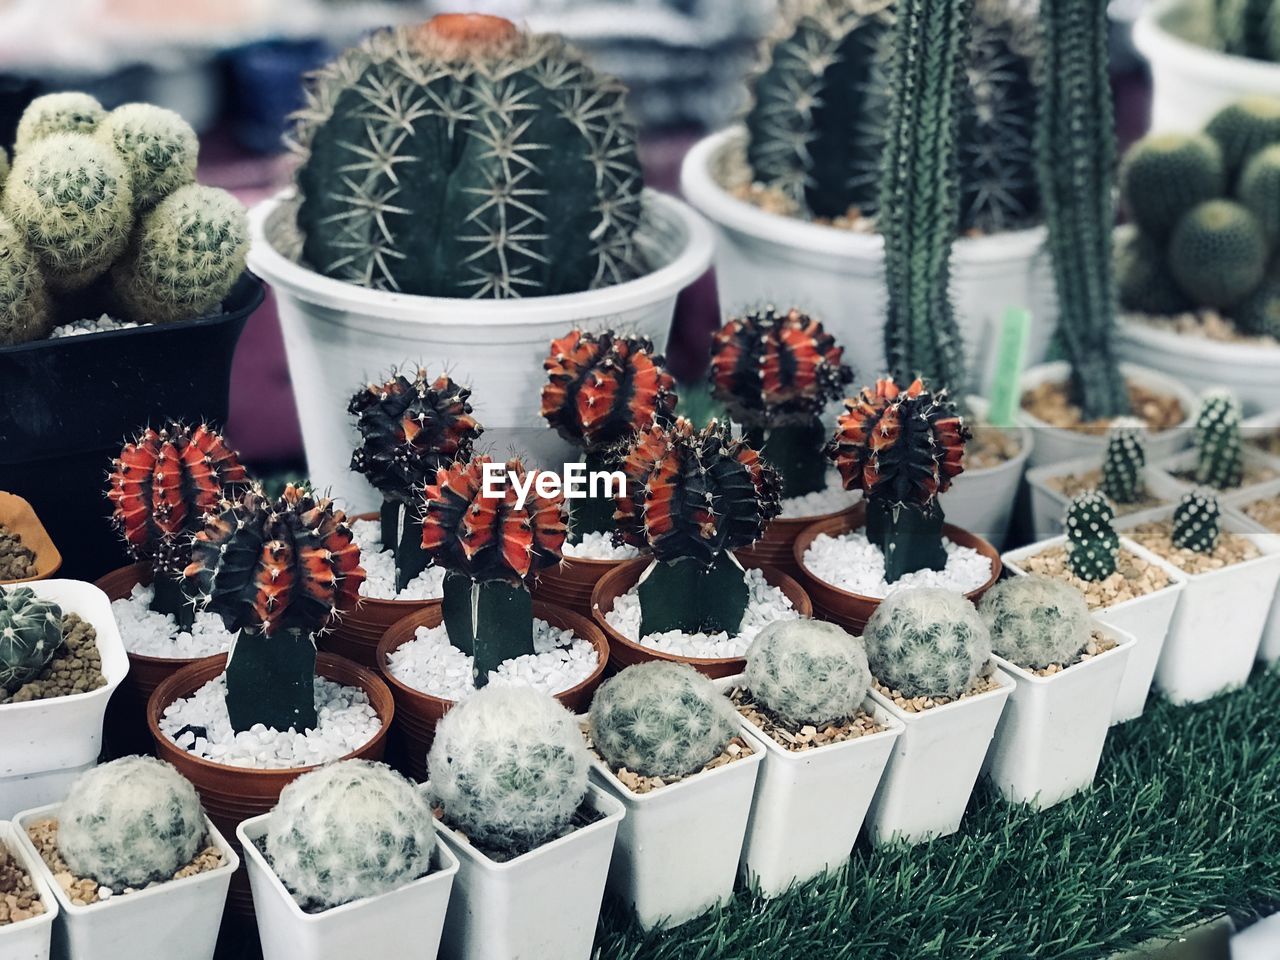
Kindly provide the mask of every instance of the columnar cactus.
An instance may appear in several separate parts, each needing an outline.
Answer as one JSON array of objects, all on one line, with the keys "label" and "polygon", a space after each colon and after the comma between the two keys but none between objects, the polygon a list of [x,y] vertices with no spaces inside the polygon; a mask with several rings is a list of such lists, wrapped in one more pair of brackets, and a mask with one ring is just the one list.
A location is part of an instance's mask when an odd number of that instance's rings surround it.
[{"label": "columnar cactus", "polygon": [[934,393],[918,378],[903,390],[890,377],[862,390],[857,398],[848,400],[826,452],[837,466],[846,489],[861,489],[867,498],[867,536],[885,554],[886,580],[892,583],[907,573],[923,569],[944,569],[947,557],[942,542],[943,512],[937,498],[963,470],[964,446],[971,434],[944,390]]},{"label": "columnar cactus", "polygon": [[294,137],[299,152],[297,225],[302,235],[304,261],[326,276],[377,289],[442,297],[511,298],[576,292],[631,279],[645,268],[634,235],[640,219],[643,183],[634,132],[623,113],[624,90],[616,80],[595,74],[559,37],[527,34],[496,16],[442,15],[416,28],[402,27],[378,33],[313,76]]},{"label": "columnar cactus", "polygon": [[197,137],[191,126],[176,113],[150,104],[135,103],[123,105],[102,118],[94,132],[97,138],[111,145],[127,166],[135,207],[139,212],[149,209],[177,190],[195,182],[196,165],[199,146]]},{"label": "columnar cactus", "polygon": [[56,603],[36,597],[33,590],[27,587],[0,587],[0,688],[12,693],[40,675],[63,645],[62,610]]},{"label": "columnar cactus", "polygon": [[1196,456],[1195,479],[1197,483],[1207,485],[1217,490],[1227,490],[1239,487],[1244,481],[1244,450],[1241,435],[1242,412],[1239,403],[1231,393],[1224,389],[1207,390],[1202,396],[1194,433]]},{"label": "columnar cactus", "polygon": [[771,623],[756,636],[746,654],[745,682],[752,696],[759,704],[790,723],[820,725],[852,717],[865,697],[872,678],[863,644],[835,624],[816,620],[796,619]]},{"label": "columnar cactus", "polygon": [[38,259],[28,244],[24,235],[9,218],[0,213],[0,346],[22,343],[46,337],[54,324],[43,275],[40,271]]},{"label": "columnar cactus", "polygon": [[447,824],[463,832],[474,845],[508,855],[518,855],[554,838],[569,828],[587,793],[590,758],[575,717],[551,697],[528,687],[488,686],[450,709],[438,724],[428,757],[431,793]]},{"label": "columnar cactus", "polygon": [[827,464],[821,453],[826,431],[821,418],[828,404],[838,398],[853,376],[852,370],[842,362],[843,351],[820,323],[794,308],[780,314],[773,306],[728,320],[712,337],[710,376],[714,398],[725,405],[731,417],[745,428],[752,442],[759,446],[763,457],[781,473],[784,497],[798,496],[825,488]]},{"label": "columnar cactus", "polygon": [[128,756],[91,769],[78,778],[58,811],[58,850],[72,872],[112,888],[139,887],[168,879],[193,860],[208,838],[205,817],[196,789],[166,762],[143,756]]},{"label": "columnar cactus", "polygon": [[1210,491],[1196,490],[1187,493],[1181,498],[1174,511],[1172,539],[1176,547],[1202,553],[1211,553],[1217,545],[1220,533],[1219,520],[1221,511],[1217,498]]},{"label": "columnar cactus", "polygon": [[1088,605],[1079,590],[1060,580],[1037,576],[1020,576],[1001,581],[984,595],[979,605],[979,612],[988,626],[993,652],[1019,666],[1030,669],[1042,669],[1054,664],[1066,666],[1072,663],[1090,641],[1092,634]]},{"label": "columnar cactus", "polygon": [[1076,496],[1068,507],[1064,522],[1066,533],[1066,564],[1071,573],[1082,580],[1091,581],[1103,580],[1115,573],[1119,551],[1119,537],[1113,525],[1115,517],[1114,508],[1104,495],[1097,491],[1087,491]]},{"label": "columnar cactus", "polygon": [[1146,462],[1146,426],[1144,421],[1130,417],[1122,417],[1113,421],[1108,431],[1107,445],[1102,466],[1100,490],[1113,502],[1121,504],[1133,504],[1139,502],[1145,491],[1143,472]]},{"label": "columnar cactus", "polygon": [[285,787],[273,812],[265,842],[266,853],[277,876],[300,903],[326,910],[363,897],[374,897],[397,890],[429,873],[435,848],[435,822],[429,798],[408,780],[383,764],[360,760],[333,763],[303,775]]},{"label": "columnar cactus", "polygon": [[707,679],[689,665],[666,661],[654,661],[630,665],[602,684],[594,694],[589,713],[589,725],[592,742],[604,761],[614,770],[625,768],[643,776],[673,778],[691,775],[722,754],[738,730],[737,713],[727,698]]},{"label": "columnar cactus", "polygon": [[106,117],[106,111],[95,98],[87,94],[75,92],[63,92],[38,97],[29,104],[19,121],[14,146],[16,156],[35,144],[55,135],[67,133],[82,134],[94,134]]},{"label": "columnar cactus", "polygon": [[896,591],[882,601],[867,622],[863,636],[871,674],[884,685],[908,697],[958,698],[971,688],[990,659],[992,648],[987,626],[974,607],[959,593],[938,588],[913,588]]}]

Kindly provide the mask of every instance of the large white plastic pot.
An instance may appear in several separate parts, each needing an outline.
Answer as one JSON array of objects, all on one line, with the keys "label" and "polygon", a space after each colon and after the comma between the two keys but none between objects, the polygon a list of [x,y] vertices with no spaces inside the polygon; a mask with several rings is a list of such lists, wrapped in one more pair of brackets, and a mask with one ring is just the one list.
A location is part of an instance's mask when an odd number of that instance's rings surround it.
[{"label": "large white plastic pot", "polygon": [[423,363],[434,373],[447,370],[455,380],[472,388],[476,418],[484,425],[486,445],[504,454],[510,447],[527,453],[532,461],[559,470],[571,449],[540,418],[540,395],[545,376],[542,366],[552,339],[576,327],[592,330],[614,328],[645,336],[664,350],[678,293],[706,270],[712,255],[712,232],[705,222],[679,200],[649,190],[644,193],[644,220],[637,240],[656,268],[638,279],[606,288],[574,294],[513,300],[465,300],[402,295],[368,289],[322,276],[285,256],[292,213],[288,190],[256,206],[250,215],[253,243],[250,255],[251,269],[270,282],[275,291],[311,478],[321,488],[329,488],[355,512],[377,509],[381,497],[348,466],[357,437],[346,406],[356,388],[396,366]]},{"label": "large white plastic pot", "polygon": [[1133,42],[1149,62],[1153,80],[1152,131],[1199,132],[1216,112],[1240,98],[1251,95],[1280,96],[1280,65],[1222,53],[1182,39],[1169,32],[1165,26],[1186,7],[1186,0],[1149,4],[1133,27]]},{"label": "large white plastic pot", "polygon": [[644,929],[677,926],[731,900],[759,769],[767,747],[744,728],[743,739],[751,744],[754,754],[641,795],[630,790],[601,762],[593,758],[591,774],[595,781],[626,808],[609,874],[609,891],[632,908]]},{"label": "large white plastic pot", "polygon": [[107,596],[92,584],[71,580],[55,579],[26,583],[38,597],[56,602],[65,613],[75,613],[95,628],[106,684],[97,690],[53,699],[0,705],[0,819],[9,818],[19,811],[63,799],[76,777],[96,764],[101,750],[103,721],[107,703],[128,672],[128,660]]},{"label": "large white plastic pot", "polygon": [[[940,496],[939,501],[948,522],[985,539],[998,549],[1002,548],[1006,539],[1021,481],[1034,445],[1034,433],[1023,425],[1012,428],[1018,433],[1019,451],[1015,457],[1001,464],[980,470],[967,470],[955,478],[949,490]],[[970,396],[968,403],[974,415],[981,421],[989,408],[988,400]]]},{"label": "large white plastic pot", "polygon": [[[1222,505],[1229,510],[1250,529],[1260,534],[1274,535],[1276,531],[1270,530],[1244,513],[1244,508],[1255,501],[1280,496],[1280,479],[1220,498]],[[1280,592],[1272,603],[1256,658],[1268,664],[1280,661]]]},{"label": "large white plastic pot", "polygon": [[[601,819],[501,864],[476,850],[463,835],[438,822],[437,835],[461,863],[448,909],[440,956],[448,960],[520,960],[538,958],[562,960],[589,960],[618,827],[623,817],[622,805],[598,788],[589,787],[587,804]],[[370,958],[394,955],[368,952]],[[432,956],[419,948],[415,953]]]},{"label": "large white plastic pot", "polygon": [[1115,703],[1130,652],[1136,642],[1130,635],[1097,621],[1095,628],[1117,644],[1112,649],[1050,676],[1041,676],[996,655],[999,667],[1015,679],[1016,686],[1003,713],[984,766],[1000,794],[1012,802],[1029,803],[1042,811],[1092,785],[1111,722]]},{"label": "large white plastic pot", "polygon": [[[1187,577],[1128,539],[1121,537],[1121,548],[1165,569],[1171,581],[1164,589],[1092,611],[1098,621],[1134,638],[1135,643],[1129,653],[1112,714],[1112,724],[1127,722],[1142,715],[1153,680]],[[1028,575],[1022,564],[1024,560],[1048,549],[1065,543],[1065,536],[1058,536],[1003,554],[1001,559],[1005,570],[1014,575]]]},{"label": "large white plastic pot", "polygon": [[[722,311],[733,312],[762,303],[802,307],[824,323],[844,347],[846,359],[865,377],[873,377],[884,369],[883,342],[884,299],[883,240],[878,234],[858,233],[769,212],[734,196],[722,186],[722,173],[730,156],[741,151],[745,130],[735,126],[702,139],[686,154],[681,173],[681,190],[687,200],[716,225],[716,282]],[[1045,247],[1045,231],[1040,227],[984,237],[962,238],[953,245],[951,289],[966,346],[967,365],[981,393],[989,386],[997,321],[1008,307],[1026,307],[1035,319],[1027,355],[1032,363],[1044,358],[1056,322],[1057,302],[1050,258]]]},{"label": "large white plastic pot", "polygon": [[9,851],[19,865],[30,877],[44,908],[44,914],[19,922],[0,926],[0,956],[8,960],[46,960],[50,957],[53,926],[59,912],[58,900],[54,895],[46,873],[38,869],[38,857],[33,858],[29,846],[20,843],[17,826],[8,821],[0,820],[0,844]]},{"label": "large white plastic pot", "polygon": [[870,697],[905,727],[895,743],[886,772],[880,782],[867,817],[867,832],[874,845],[897,841],[917,843],[954,833],[959,827],[1002,712],[1015,684],[1013,680],[997,668],[993,674],[1000,683],[998,689],[913,714],[897,707],[892,700],[872,688]]},{"label": "large white plastic pot", "polygon": [[25,833],[27,827],[38,821],[57,817],[61,803],[22,812],[15,819],[19,843],[57,899],[59,912],[54,924],[53,956],[61,960],[181,960],[212,960],[231,878],[240,865],[239,856],[206,816],[205,821],[210,844],[222,851],[224,864],[211,871],[162,883],[126,895],[118,893],[110,898],[84,907],[72,904]]},{"label": "large white plastic pot", "polygon": [[[1049,539],[1064,533],[1064,518],[1071,499],[1051,484],[1052,479],[1072,475],[1078,475],[1101,469],[1102,454],[1035,467],[1027,472],[1027,480],[1031,493],[1031,505],[1034,534],[1037,540]],[[1175,502],[1184,491],[1184,486],[1148,462],[1148,466],[1142,471],[1147,492],[1165,502],[1143,510],[1117,515],[1116,526],[1121,529],[1149,519],[1168,503]]]}]

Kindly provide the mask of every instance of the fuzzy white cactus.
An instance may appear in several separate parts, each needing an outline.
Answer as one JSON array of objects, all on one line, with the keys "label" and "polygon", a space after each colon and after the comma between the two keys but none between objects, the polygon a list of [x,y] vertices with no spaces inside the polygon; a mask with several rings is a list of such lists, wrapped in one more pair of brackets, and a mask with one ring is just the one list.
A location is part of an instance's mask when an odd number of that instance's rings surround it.
[{"label": "fuzzy white cactus", "polygon": [[883,683],[909,697],[959,697],[973,685],[991,656],[991,641],[987,627],[974,606],[960,593],[939,588],[920,587],[896,591],[882,601],[867,623],[863,634],[871,673]]},{"label": "fuzzy white cactus", "polygon": [[746,653],[746,683],[753,697],[778,716],[793,723],[819,725],[852,716],[866,696],[871,677],[866,654],[860,641],[833,623],[802,619],[774,622],[759,633]]},{"label": "fuzzy white cactus", "polygon": [[119,107],[105,117],[94,134],[97,139],[112,146],[128,169],[135,208],[139,213],[152,207],[174,191],[194,182],[199,145],[197,136],[191,126],[175,112],[151,104],[133,103]]},{"label": "fuzzy white cactus", "polygon": [[989,627],[993,652],[1023,668],[1040,669],[1055,664],[1068,665],[1080,654],[1091,638],[1088,605],[1080,591],[1061,580],[1037,576],[1024,576],[1006,580],[996,584],[982,599],[978,610]]},{"label": "fuzzy white cactus", "polygon": [[42,96],[32,101],[22,115],[16,132],[15,143],[15,154],[19,154],[35,144],[57,134],[93,134],[107,114],[101,104],[92,96],[78,92],[64,92]]},{"label": "fuzzy white cactus", "polygon": [[23,343],[45,337],[53,327],[53,319],[44,281],[38,267],[38,260],[18,228],[6,217],[0,214],[0,346]]}]

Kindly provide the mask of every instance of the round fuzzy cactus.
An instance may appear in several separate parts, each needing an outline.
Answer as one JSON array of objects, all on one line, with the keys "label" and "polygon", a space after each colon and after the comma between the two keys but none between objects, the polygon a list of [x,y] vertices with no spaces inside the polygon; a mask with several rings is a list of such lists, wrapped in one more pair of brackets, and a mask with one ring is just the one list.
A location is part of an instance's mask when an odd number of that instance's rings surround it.
[{"label": "round fuzzy cactus", "polygon": [[1251,157],[1267,147],[1280,142],[1280,99],[1261,95],[1251,95],[1225,107],[1212,117],[1204,130],[1216,142],[1221,150],[1229,188],[1233,188]]},{"label": "round fuzzy cactus", "polygon": [[1000,581],[984,595],[978,610],[988,626],[993,652],[1017,665],[1029,669],[1042,669],[1051,665],[1070,665],[1090,641],[1092,634],[1087,603],[1079,590],[1060,580],[1037,576],[1020,576]]},{"label": "round fuzzy cactus", "polygon": [[635,235],[641,216],[642,175],[633,128],[624,116],[624,90],[616,80],[597,75],[558,37],[525,33],[501,18],[442,14],[423,25],[381,31],[313,76],[294,138],[303,158],[295,177],[300,196],[296,215],[305,262],[325,276],[376,289],[440,297],[509,298],[571,293],[630,280],[645,268]]},{"label": "round fuzzy cactus", "polygon": [[442,808],[444,822],[464,833],[473,844],[507,854],[520,854],[556,837],[569,828],[586,795],[590,758],[576,718],[550,696],[528,687],[490,686],[473,694],[449,710],[439,722],[428,757],[430,791],[435,803]]},{"label": "round fuzzy cactus", "polygon": [[1241,204],[1256,216],[1273,252],[1280,243],[1280,143],[1258,151],[1245,166],[1236,193]]},{"label": "round fuzzy cactus", "polygon": [[991,641],[987,627],[975,608],[962,594],[944,589],[921,587],[895,591],[882,601],[867,622],[863,636],[871,674],[883,684],[907,697],[956,698],[970,690],[991,657]]},{"label": "round fuzzy cactus", "polygon": [[728,699],[706,678],[689,665],[665,661],[654,661],[630,665],[598,687],[590,706],[589,721],[592,742],[606,763],[614,770],[625,768],[646,777],[676,778],[696,773],[721,754],[738,731],[738,714]]},{"label": "round fuzzy cactus", "polygon": [[835,624],[816,620],[797,619],[770,623],[756,636],[746,654],[745,683],[755,700],[781,718],[797,725],[811,724],[816,726],[852,717],[864,699],[872,679],[863,643]]},{"label": "round fuzzy cactus", "polygon": [[44,670],[63,645],[62,610],[56,603],[37,597],[31,587],[0,587],[0,687],[11,693],[38,677]]},{"label": "round fuzzy cactus", "polygon": [[387,894],[428,874],[435,848],[435,822],[430,801],[422,790],[384,764],[351,759],[323,767],[304,774],[285,788],[272,814],[264,847],[274,872],[301,904],[327,909],[364,897]]},{"label": "round fuzzy cactus", "polygon": [[1160,133],[1147,136],[1134,145],[1125,156],[1119,175],[1121,196],[1129,216],[1146,235],[1160,241],[1167,239],[1184,214],[1198,204],[1221,196],[1227,186],[1221,151],[1212,138],[1204,134]]},{"label": "round fuzzy cactus", "polygon": [[1174,510],[1172,540],[1176,547],[1202,553],[1211,553],[1217,545],[1220,533],[1219,520],[1221,512],[1218,500],[1210,491],[1194,490],[1183,495]]},{"label": "round fuzzy cactus", "polygon": [[1119,302],[1123,309],[1151,315],[1173,315],[1192,308],[1192,302],[1177,285],[1167,261],[1163,245],[1135,229],[1130,224],[1117,229],[1113,249],[1114,272]]},{"label": "round fuzzy cactus", "polygon": [[97,127],[95,137],[111,145],[124,162],[128,170],[136,210],[140,212],[149,209],[177,190],[194,182],[199,145],[197,136],[189,124],[173,111],[149,104],[133,103],[119,107],[106,116]]},{"label": "round fuzzy cactus", "polygon": [[1194,432],[1196,456],[1195,479],[1197,483],[1209,486],[1217,490],[1237,489],[1243,483],[1245,470],[1241,427],[1243,415],[1239,402],[1227,389],[1208,390],[1202,395]]},{"label": "round fuzzy cactus", "polygon": [[93,134],[105,118],[106,112],[100,103],[91,95],[77,92],[63,92],[38,97],[29,104],[19,121],[15,139],[15,155],[23,152],[35,144],[58,134]]},{"label": "round fuzzy cactus", "polygon": [[58,850],[73,873],[113,888],[141,887],[168,879],[193,860],[207,840],[207,828],[201,803],[194,787],[167,763],[149,757],[129,756],[91,769],[78,778],[58,811]]},{"label": "round fuzzy cactus", "polygon": [[1197,205],[1179,221],[1170,242],[1169,261],[1172,275],[1183,292],[1200,304],[1225,309],[1238,304],[1256,288],[1265,274],[1268,255],[1267,241],[1258,219],[1240,204],[1227,200],[1213,200]]},{"label": "round fuzzy cactus", "polygon": [[38,259],[28,244],[25,237],[7,217],[0,213],[0,347],[46,338],[53,325],[53,318],[44,280],[39,268]]},{"label": "round fuzzy cactus", "polygon": [[1115,503],[1130,504],[1138,502],[1144,493],[1143,469],[1146,463],[1146,423],[1139,418],[1123,417],[1113,420],[1109,429],[1101,474],[1100,490]]},{"label": "round fuzzy cactus", "polygon": [[1104,494],[1097,491],[1086,491],[1073,498],[1067,510],[1064,522],[1066,533],[1066,564],[1071,573],[1083,580],[1090,581],[1103,580],[1115,573],[1120,545],[1118,535],[1114,528],[1115,510]]}]

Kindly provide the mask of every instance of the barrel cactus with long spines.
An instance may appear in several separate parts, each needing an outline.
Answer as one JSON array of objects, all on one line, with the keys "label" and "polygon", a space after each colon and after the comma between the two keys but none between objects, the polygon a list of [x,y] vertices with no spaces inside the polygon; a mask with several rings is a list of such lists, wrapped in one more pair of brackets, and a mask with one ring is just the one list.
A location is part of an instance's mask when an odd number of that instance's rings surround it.
[{"label": "barrel cactus with long spines", "polygon": [[871,673],[881,683],[906,697],[957,698],[971,689],[990,659],[992,648],[987,626],[974,607],[961,593],[938,588],[922,587],[896,591],[882,601],[867,622],[863,636]]},{"label": "barrel cactus with long spines", "polygon": [[1088,644],[1092,636],[1088,605],[1080,591],[1062,580],[1037,576],[1020,576],[1001,581],[984,595],[978,609],[989,628],[993,652],[1019,666],[1030,669],[1041,669],[1054,665],[1070,665]]},{"label": "barrel cactus with long spines", "polygon": [[62,611],[56,603],[37,597],[31,587],[0,587],[0,687],[11,693],[38,677],[63,646]]},{"label": "barrel cactus with long spines", "polygon": [[1115,510],[1104,495],[1097,491],[1086,491],[1073,498],[1066,513],[1064,524],[1066,531],[1066,561],[1069,571],[1078,578],[1088,581],[1101,581],[1115,573],[1120,546],[1119,537],[1114,527]]},{"label": "barrel cactus with long spines", "polygon": [[1196,457],[1195,482],[1218,490],[1237,489],[1244,481],[1244,450],[1241,433],[1242,411],[1238,400],[1226,389],[1207,390],[1202,396],[1194,433]]},{"label": "barrel cactus with long spines", "polygon": [[0,214],[0,346],[22,343],[45,337],[52,330],[53,319],[45,282],[39,268],[39,261],[24,236],[7,216]]},{"label": "barrel cactus with long spines", "polygon": [[758,703],[785,720],[798,725],[820,725],[853,717],[866,695],[872,678],[863,645],[836,624],[815,620],[797,619],[771,623],[756,636],[746,654],[745,685]]},{"label": "barrel cactus with long spines", "polygon": [[151,208],[180,188],[194,183],[199,146],[197,137],[190,125],[175,112],[151,104],[135,103],[118,107],[102,119],[94,132],[97,138],[111,145],[127,166],[136,211],[141,212]]},{"label": "barrel cactus with long spines", "polygon": [[1221,196],[1225,190],[1226,180],[1221,151],[1216,142],[1206,134],[1159,133],[1150,135],[1137,142],[1126,154],[1120,168],[1119,184],[1125,210],[1143,233],[1157,240],[1166,240],[1185,213],[1198,204]]},{"label": "barrel cactus with long spines", "polygon": [[87,94],[76,92],[62,92],[38,97],[30,103],[19,120],[15,138],[15,155],[23,152],[35,144],[58,134],[94,134],[106,117],[106,112],[99,101]]},{"label": "barrel cactus with long spines", "polygon": [[596,74],[558,36],[526,34],[504,19],[471,15],[441,15],[420,26],[381,31],[313,76],[294,137],[302,159],[295,178],[300,196],[296,213],[304,261],[325,276],[376,289],[441,297],[510,298],[570,293],[626,281],[643,271],[645,265],[634,235],[641,218],[642,177],[634,131],[624,114],[624,90],[616,80]]},{"label": "barrel cactus with long spines", "polygon": [[1133,504],[1139,502],[1145,491],[1143,472],[1146,462],[1146,423],[1138,418],[1122,417],[1113,421],[1108,431],[1107,444],[1101,471],[1101,491],[1116,504]]},{"label": "barrel cactus with long spines", "polygon": [[1220,533],[1220,520],[1221,510],[1218,500],[1210,491],[1195,490],[1184,494],[1175,508],[1172,524],[1172,541],[1176,547],[1202,553],[1211,553],[1217,545]]}]

